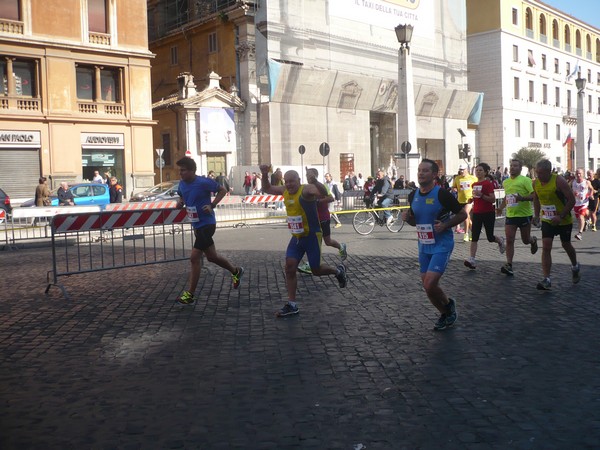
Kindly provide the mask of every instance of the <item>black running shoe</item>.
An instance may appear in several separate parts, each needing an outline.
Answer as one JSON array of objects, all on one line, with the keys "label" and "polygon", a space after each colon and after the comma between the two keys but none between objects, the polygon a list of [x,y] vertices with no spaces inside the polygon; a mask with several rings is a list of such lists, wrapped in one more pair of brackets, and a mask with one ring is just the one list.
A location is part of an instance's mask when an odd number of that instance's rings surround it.
[{"label": "black running shoe", "polygon": [[578,262],[577,265],[571,269],[572,271],[572,281],[575,285],[576,284],[580,281],[581,277],[580,272],[580,265]]},{"label": "black running shoe", "polygon": [[545,278],[537,284],[537,289],[540,290],[551,290],[551,282],[549,278]]},{"label": "black running shoe", "polygon": [[293,306],[288,303],[286,303],[280,310],[276,312],[276,316],[279,317],[284,317],[297,314],[299,313],[299,309],[297,306]]},{"label": "black running shoe", "polygon": [[506,263],[505,265],[501,267],[501,272],[509,276],[513,276],[514,274],[512,267],[512,264]]},{"label": "black running shoe", "polygon": [[339,287],[342,288],[346,287],[348,278],[347,279],[346,268],[342,263],[337,266],[338,272],[335,276],[339,283]]},{"label": "black running shoe", "polygon": [[531,254],[536,254],[538,250],[538,248],[537,237],[533,236],[531,238]]}]

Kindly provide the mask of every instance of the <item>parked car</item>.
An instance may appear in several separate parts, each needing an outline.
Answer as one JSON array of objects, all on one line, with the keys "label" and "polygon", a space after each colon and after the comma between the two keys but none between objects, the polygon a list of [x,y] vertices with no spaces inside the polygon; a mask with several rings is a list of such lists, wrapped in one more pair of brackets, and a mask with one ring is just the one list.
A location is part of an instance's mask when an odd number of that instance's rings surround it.
[{"label": "parked car", "polygon": [[179,196],[177,192],[179,185],[179,181],[167,181],[159,184],[147,190],[133,194],[130,199],[131,202],[145,202],[171,200],[179,200]]},{"label": "parked car", "polygon": [[0,217],[0,223],[7,219],[12,210],[12,207],[10,202],[10,198],[1,188],[0,190],[0,210],[3,210],[5,214],[2,214],[3,217]]},{"label": "parked car", "polygon": [[[110,203],[109,189],[107,185],[95,183],[78,183],[70,186],[70,190],[73,194],[74,200],[76,206],[99,206],[103,207]],[[58,206],[57,188],[50,193],[51,202],[51,206]],[[23,207],[28,207],[35,206],[35,199],[31,199],[20,205]]]}]

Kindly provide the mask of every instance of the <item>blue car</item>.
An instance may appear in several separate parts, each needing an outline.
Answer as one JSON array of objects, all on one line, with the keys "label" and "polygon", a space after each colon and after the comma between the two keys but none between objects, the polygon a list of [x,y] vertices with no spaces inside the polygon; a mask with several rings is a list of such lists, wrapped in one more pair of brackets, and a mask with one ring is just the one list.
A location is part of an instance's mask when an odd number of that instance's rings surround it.
[{"label": "blue car", "polygon": [[[78,183],[70,186],[69,188],[74,197],[74,202],[76,206],[100,206],[103,208],[110,203],[109,187],[107,185],[95,183]],[[51,201],[51,206],[59,206],[57,194],[57,190],[53,190],[50,195]],[[21,205],[22,207],[35,206],[34,199],[31,199]]]}]

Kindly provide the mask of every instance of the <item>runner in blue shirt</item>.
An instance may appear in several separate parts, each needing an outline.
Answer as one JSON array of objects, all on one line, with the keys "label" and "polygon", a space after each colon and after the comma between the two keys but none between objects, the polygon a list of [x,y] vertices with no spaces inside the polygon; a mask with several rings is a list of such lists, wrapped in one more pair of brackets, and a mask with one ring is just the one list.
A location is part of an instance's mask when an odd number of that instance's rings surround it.
[{"label": "runner in blue shirt", "polygon": [[[216,228],[216,218],[213,210],[216,206],[227,193],[226,189],[218,184],[214,179],[196,175],[197,166],[193,158],[185,157],[176,162],[181,178],[178,190],[180,198],[176,208],[181,208],[185,205],[188,217],[194,229],[195,240],[190,259],[191,263],[191,270],[189,278],[189,290],[183,292],[177,299],[181,304],[192,304],[194,300],[194,295],[200,276],[202,264],[202,255],[206,256],[207,260],[231,272],[234,290],[238,288],[244,271],[243,267],[235,267],[228,260],[217,253],[213,239]],[[216,192],[215,198],[211,201],[212,192]]]},{"label": "runner in blue shirt", "polygon": [[403,218],[406,223],[417,228],[420,270],[423,286],[430,301],[437,309],[442,314],[434,326],[434,330],[442,330],[453,325],[457,318],[455,300],[447,297],[443,290],[439,286],[440,280],[447,266],[454,247],[453,227],[464,221],[467,214],[452,194],[435,184],[435,179],[439,171],[439,167],[435,161],[423,158],[418,168],[418,178],[420,189],[412,192],[409,196],[410,209],[403,211]]}]

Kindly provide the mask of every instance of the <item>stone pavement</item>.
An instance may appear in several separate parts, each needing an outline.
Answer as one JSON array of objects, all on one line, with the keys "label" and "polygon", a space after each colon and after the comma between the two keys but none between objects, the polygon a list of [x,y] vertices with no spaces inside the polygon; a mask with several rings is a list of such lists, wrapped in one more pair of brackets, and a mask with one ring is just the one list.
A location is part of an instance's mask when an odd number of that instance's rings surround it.
[{"label": "stone pavement", "polygon": [[[522,243],[517,244],[514,279],[499,272],[503,260],[495,245],[480,241],[478,270],[470,272],[461,264],[469,245],[458,241],[442,285],[457,300],[459,319],[454,329],[432,332],[436,314],[420,286],[414,230],[407,226],[397,235],[378,227],[370,237],[358,236],[348,224],[334,231],[334,237],[348,243],[349,287],[341,290],[334,279],[300,275],[298,300],[301,312],[296,318],[276,319],[273,314],[285,297],[283,253],[289,235],[283,226],[258,226],[217,230],[216,247],[231,260],[247,267],[240,289],[233,291],[228,274],[210,263],[203,271],[195,305],[183,307],[174,301],[187,282],[187,261],[79,275],[62,279],[71,299],[66,301],[57,287],[44,296],[46,273],[52,266],[49,247],[0,252],[0,449],[147,449],[162,448],[215,449],[439,449],[548,449],[597,448],[600,444],[600,342],[598,281],[600,276],[600,233],[585,233],[583,242],[574,242],[582,264],[582,281],[573,287],[567,257],[555,241],[552,292],[538,292],[534,285],[541,279],[540,252],[533,257]],[[325,261],[337,263],[336,253],[326,248]]]}]

